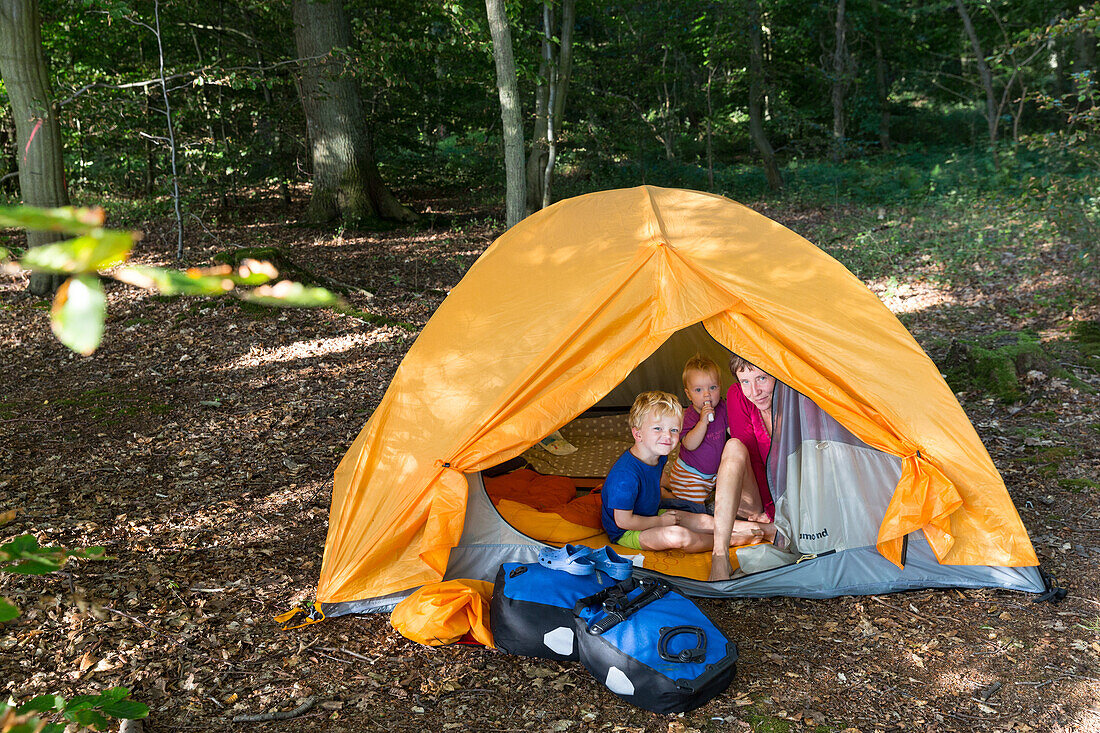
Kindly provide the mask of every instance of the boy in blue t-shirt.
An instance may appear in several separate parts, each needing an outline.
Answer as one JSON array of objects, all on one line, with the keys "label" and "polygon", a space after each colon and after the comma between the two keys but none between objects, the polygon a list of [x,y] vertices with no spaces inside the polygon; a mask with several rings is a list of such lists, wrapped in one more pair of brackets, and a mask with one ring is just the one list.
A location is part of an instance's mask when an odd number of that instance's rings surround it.
[{"label": "boy in blue t-shirt", "polygon": [[[635,444],[619,458],[609,472],[603,487],[601,518],[604,529],[614,543],[640,550],[663,550],[678,549],[687,552],[699,552],[713,549],[715,518],[706,514],[680,510],[662,510],[660,482],[663,468],[680,437],[683,408],[673,395],[658,390],[638,394],[628,416]],[[737,527],[731,534],[730,547],[763,540],[763,532],[755,526]],[[715,569],[725,567],[724,577],[729,578],[728,549],[721,548],[713,554],[722,558]]]}]

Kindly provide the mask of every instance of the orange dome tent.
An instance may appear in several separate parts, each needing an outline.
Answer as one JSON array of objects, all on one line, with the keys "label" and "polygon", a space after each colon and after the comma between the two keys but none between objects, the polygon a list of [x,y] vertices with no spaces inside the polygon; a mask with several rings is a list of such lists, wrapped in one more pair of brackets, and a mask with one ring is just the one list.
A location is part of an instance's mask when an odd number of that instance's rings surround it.
[{"label": "orange dome tent", "polygon": [[[894,315],[845,267],[794,232],[731,200],[713,194],[644,186],[590,194],[562,201],[523,220],[490,246],[439,307],[401,363],[384,398],[338,466],[318,594],[319,606],[329,615],[390,607],[414,588],[447,577],[491,579],[501,561],[532,560],[541,544],[509,528],[485,499],[479,472],[513,458],[624,385],[645,383],[639,368],[679,334],[702,328],[717,351],[738,353],[787,384],[791,410],[819,409],[842,438],[811,445],[842,445],[877,469],[847,471],[834,487],[841,505],[862,475],[888,475],[871,519],[865,546],[813,550],[813,563],[764,563],[778,572],[751,574],[721,583],[684,582],[688,590],[705,595],[828,595],[940,586],[988,586],[1043,591],[1034,550],[997,470],[940,372]],[[805,434],[777,468],[788,478],[806,474]],[[798,530],[811,520],[790,519],[790,528],[812,545],[814,532]],[[799,512],[812,503],[804,490]],[[684,354],[672,354],[670,363],[683,364]]]}]

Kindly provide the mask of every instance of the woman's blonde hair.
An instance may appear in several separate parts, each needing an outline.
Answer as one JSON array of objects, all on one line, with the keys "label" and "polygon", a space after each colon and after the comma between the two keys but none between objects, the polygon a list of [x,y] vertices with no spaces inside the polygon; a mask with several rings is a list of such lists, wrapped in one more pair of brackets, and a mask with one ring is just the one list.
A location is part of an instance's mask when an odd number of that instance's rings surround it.
[{"label": "woman's blonde hair", "polygon": [[654,390],[641,393],[636,398],[629,412],[629,423],[631,428],[639,429],[646,416],[652,413],[657,418],[674,417],[678,420],[682,420],[683,414],[683,409],[676,397],[666,392]]}]

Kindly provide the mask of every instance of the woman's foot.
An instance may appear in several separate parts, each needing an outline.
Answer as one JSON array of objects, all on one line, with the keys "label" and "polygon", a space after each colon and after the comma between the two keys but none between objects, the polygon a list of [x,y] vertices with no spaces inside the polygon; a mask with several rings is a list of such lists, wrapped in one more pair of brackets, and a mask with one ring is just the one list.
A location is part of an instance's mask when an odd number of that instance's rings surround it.
[{"label": "woman's foot", "polygon": [[782,534],[778,532],[776,525],[770,522],[761,525],[765,540],[769,542],[779,550],[784,550],[788,547],[789,543],[788,539]]},{"label": "woman's foot", "polygon": [[707,580],[711,582],[729,580],[732,576],[733,570],[727,553],[712,553],[712,557],[709,575]]},{"label": "woman's foot", "polygon": [[[760,527],[747,522],[738,522],[731,533],[731,537],[729,546],[733,547],[758,543],[767,539],[764,532]],[[746,526],[737,526],[739,525],[748,525]]]}]

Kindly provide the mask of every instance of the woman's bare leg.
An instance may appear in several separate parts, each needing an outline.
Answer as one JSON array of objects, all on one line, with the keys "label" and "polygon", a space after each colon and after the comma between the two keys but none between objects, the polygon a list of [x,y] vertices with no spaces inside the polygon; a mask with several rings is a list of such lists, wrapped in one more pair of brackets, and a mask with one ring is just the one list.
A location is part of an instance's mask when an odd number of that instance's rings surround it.
[{"label": "woman's bare leg", "polygon": [[[732,568],[728,554],[728,547],[750,544],[761,540],[774,541],[776,529],[764,512],[758,485],[752,470],[748,448],[740,440],[730,439],[724,448],[716,481],[714,517],[714,546],[709,580],[722,580],[731,578]],[[737,520],[743,516],[749,521]]]}]

